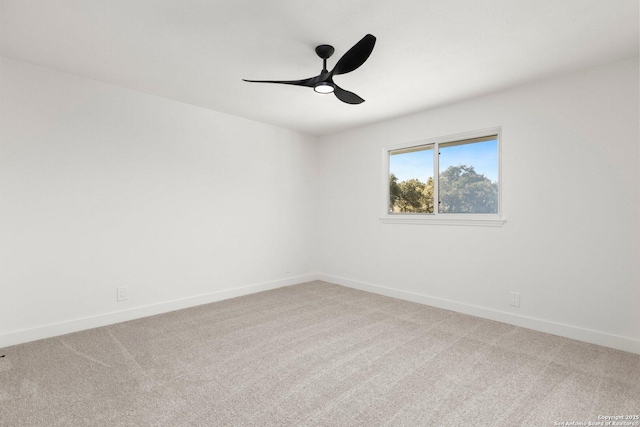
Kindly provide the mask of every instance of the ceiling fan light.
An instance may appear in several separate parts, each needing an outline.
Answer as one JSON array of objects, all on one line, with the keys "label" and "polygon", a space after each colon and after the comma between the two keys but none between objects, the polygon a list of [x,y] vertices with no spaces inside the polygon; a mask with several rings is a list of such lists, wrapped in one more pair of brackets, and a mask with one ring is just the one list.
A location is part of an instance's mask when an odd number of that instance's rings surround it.
[{"label": "ceiling fan light", "polygon": [[314,91],[318,93],[325,94],[329,94],[335,91],[333,85],[327,82],[320,82],[314,86]]}]

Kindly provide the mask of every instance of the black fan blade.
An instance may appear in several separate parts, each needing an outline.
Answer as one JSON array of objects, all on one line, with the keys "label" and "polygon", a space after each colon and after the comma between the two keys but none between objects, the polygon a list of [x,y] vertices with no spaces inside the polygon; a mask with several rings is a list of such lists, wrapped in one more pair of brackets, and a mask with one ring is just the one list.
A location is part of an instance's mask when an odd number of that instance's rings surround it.
[{"label": "black fan blade", "polygon": [[368,59],[374,47],[376,41],[376,37],[370,34],[368,34],[342,56],[335,66],[330,75],[338,75],[351,72],[358,68]]},{"label": "black fan blade", "polygon": [[359,104],[365,101],[354,93],[343,89],[338,86],[334,84],[334,93],[338,99],[342,101],[349,104]]},{"label": "black fan blade", "polygon": [[299,80],[289,81],[283,81],[261,80],[250,80],[244,79],[242,80],[248,82],[269,83],[284,84],[301,86],[314,87],[317,82],[319,81],[321,76],[317,76],[311,78]]}]

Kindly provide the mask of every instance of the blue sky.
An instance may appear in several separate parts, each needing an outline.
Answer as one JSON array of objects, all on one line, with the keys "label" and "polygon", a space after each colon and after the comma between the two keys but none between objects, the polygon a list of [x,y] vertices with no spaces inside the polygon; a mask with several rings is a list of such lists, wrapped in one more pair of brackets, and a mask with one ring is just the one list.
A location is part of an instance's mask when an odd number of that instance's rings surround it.
[{"label": "blue sky", "polygon": [[[472,165],[478,173],[483,174],[494,182],[498,180],[498,145],[497,140],[490,140],[481,142],[461,145],[440,147],[440,170],[444,171],[448,166]],[[416,178],[424,182],[433,175],[433,150],[429,149],[407,153],[390,155],[390,172],[397,176],[399,182],[409,179]]]}]

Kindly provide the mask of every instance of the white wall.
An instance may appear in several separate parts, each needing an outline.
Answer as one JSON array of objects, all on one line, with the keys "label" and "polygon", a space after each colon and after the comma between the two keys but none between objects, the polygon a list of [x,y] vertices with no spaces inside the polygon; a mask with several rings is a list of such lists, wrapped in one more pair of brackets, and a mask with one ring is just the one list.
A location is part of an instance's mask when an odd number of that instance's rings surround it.
[{"label": "white wall", "polygon": [[[638,58],[400,118],[321,138],[319,142],[320,190],[320,269],[326,280],[465,312],[640,353],[640,167]],[[384,146],[487,128],[502,126],[503,213],[507,221],[501,228],[430,225],[380,224],[382,188],[381,151]],[[521,308],[509,307],[509,291],[521,292]]]},{"label": "white wall", "polygon": [[[640,353],[640,171],[638,59],[630,60],[318,139],[305,135],[2,58],[0,74],[0,347],[311,279],[318,270],[326,280],[521,325]],[[384,146],[502,125],[504,224],[501,228],[382,224],[379,220],[382,193],[381,150]],[[507,306],[510,290],[522,293],[521,308]],[[129,301],[117,303],[115,287],[128,286]]]},{"label": "white wall", "polygon": [[[298,282],[315,272],[316,139],[306,135],[2,58],[0,85],[0,216],[0,347],[56,334]],[[115,302],[118,286],[128,286],[128,301]]]}]

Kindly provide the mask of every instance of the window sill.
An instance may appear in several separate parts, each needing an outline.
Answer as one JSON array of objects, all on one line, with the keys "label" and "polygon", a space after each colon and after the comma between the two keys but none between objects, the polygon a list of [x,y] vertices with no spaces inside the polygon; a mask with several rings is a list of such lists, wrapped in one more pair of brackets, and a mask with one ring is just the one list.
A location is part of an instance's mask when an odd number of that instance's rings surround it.
[{"label": "window sill", "polygon": [[477,226],[500,227],[506,222],[506,219],[495,217],[484,218],[475,216],[474,217],[460,216],[451,217],[448,215],[445,217],[426,214],[427,215],[410,215],[386,215],[379,218],[382,223],[387,224],[405,224],[428,225],[442,225],[465,226]]}]

